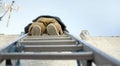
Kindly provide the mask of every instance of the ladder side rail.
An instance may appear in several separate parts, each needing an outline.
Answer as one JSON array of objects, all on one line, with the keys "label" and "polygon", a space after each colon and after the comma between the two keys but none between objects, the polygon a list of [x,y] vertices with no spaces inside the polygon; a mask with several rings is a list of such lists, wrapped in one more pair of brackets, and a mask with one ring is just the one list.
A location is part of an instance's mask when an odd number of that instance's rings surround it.
[{"label": "ladder side rail", "polygon": [[26,34],[22,36],[17,39],[6,46],[1,49],[0,48],[0,53],[3,52],[4,52],[12,46],[16,44],[16,42],[17,42],[23,38],[27,36],[27,34]]},{"label": "ladder side rail", "polygon": [[2,59],[1,58],[1,54],[7,52],[9,52],[9,48],[10,49],[17,44],[18,41],[27,36],[27,34],[24,34],[24,35],[20,37],[14,41],[9,44],[8,44],[4,47],[0,49],[0,63],[4,60]]},{"label": "ladder side rail", "polygon": [[83,40],[81,40],[81,39],[70,34],[66,32],[66,34],[67,34],[73,38],[73,39],[77,40],[79,44],[83,44],[83,50],[88,51],[92,51],[93,53],[94,58],[93,61],[97,66],[103,65],[112,66],[120,66],[120,61],[116,59],[102,51],[94,47],[88,43]]}]

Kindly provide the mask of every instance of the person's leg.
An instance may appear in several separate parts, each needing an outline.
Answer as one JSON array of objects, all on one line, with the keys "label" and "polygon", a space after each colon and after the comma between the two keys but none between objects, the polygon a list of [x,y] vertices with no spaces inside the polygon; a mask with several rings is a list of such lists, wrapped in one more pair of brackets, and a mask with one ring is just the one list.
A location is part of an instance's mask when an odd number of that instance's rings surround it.
[{"label": "person's leg", "polygon": [[58,23],[53,23],[56,27],[59,34],[62,35],[63,33],[63,31],[60,24]]},{"label": "person's leg", "polygon": [[39,25],[35,25],[33,26],[32,27],[31,32],[31,36],[40,36],[42,34],[41,31],[41,27]]},{"label": "person's leg", "polygon": [[53,24],[49,24],[47,27],[47,31],[48,35],[59,35],[59,34],[55,25]]},{"label": "person's leg", "polygon": [[46,28],[45,27],[43,23],[39,23],[35,22],[34,24],[33,22],[29,29],[29,34],[30,32],[31,36],[38,36],[42,35],[45,31]]},{"label": "person's leg", "polygon": [[50,23],[47,27],[47,33],[50,35],[62,35],[63,33],[63,32],[61,28],[60,24],[56,23]]}]

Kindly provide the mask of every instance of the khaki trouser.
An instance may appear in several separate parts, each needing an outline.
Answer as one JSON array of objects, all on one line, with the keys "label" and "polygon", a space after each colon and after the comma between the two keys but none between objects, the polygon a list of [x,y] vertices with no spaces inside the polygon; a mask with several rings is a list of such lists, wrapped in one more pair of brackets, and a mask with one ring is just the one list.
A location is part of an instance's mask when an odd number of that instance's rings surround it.
[{"label": "khaki trouser", "polygon": [[53,18],[40,18],[35,22],[33,22],[28,31],[29,31],[30,35],[31,33],[31,31],[32,27],[37,25],[41,27],[41,31],[42,35],[43,33],[47,33],[46,30],[47,26],[50,24],[56,25],[55,26],[57,30],[60,35],[64,33],[63,32],[60,24]]}]

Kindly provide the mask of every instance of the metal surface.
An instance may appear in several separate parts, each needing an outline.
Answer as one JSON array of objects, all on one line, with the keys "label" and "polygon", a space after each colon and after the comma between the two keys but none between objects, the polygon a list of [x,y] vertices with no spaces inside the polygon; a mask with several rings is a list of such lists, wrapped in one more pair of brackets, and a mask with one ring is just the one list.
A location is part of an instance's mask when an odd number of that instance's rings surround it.
[{"label": "metal surface", "polygon": [[4,59],[1,58],[1,53],[5,53],[10,51],[9,50],[13,48],[15,45],[16,47],[17,42],[23,38],[27,36],[27,34],[26,34],[22,36],[21,37],[14,41],[2,48],[0,48],[0,64]]},{"label": "metal surface", "polygon": [[92,57],[93,53],[91,52],[78,52],[74,53],[76,52],[72,53],[51,53],[49,52],[47,53],[43,52],[45,53],[1,53],[1,58],[4,59],[36,59],[49,60],[67,60],[80,59],[85,59],[89,60],[93,59],[93,55]]},{"label": "metal surface", "polygon": [[77,41],[79,41],[77,42],[83,45],[83,50],[86,51],[92,51],[94,56],[94,63],[98,66],[120,66],[120,61],[112,57],[98,49],[94,47],[88,43],[82,40],[81,39],[74,36],[66,32],[66,34],[67,34],[72,37]]},{"label": "metal surface", "polygon": [[38,41],[20,41],[21,44],[28,45],[67,45],[76,44],[76,41],[74,40],[42,40]]},{"label": "metal surface", "polygon": [[50,37],[70,37],[67,35],[58,35],[60,36],[54,35],[45,35],[41,36],[28,36],[25,38],[39,38]]},{"label": "metal surface", "polygon": [[45,51],[43,52],[48,51],[46,52],[50,51],[48,52],[53,51],[77,51],[82,49],[82,44],[78,45],[36,45],[38,46],[34,45],[25,45],[23,50],[26,52],[42,52]]},{"label": "metal surface", "polygon": [[[66,32],[66,35],[58,36],[50,36],[46,35],[42,36],[26,36],[26,35],[22,37],[19,38],[19,39],[12,43],[8,46],[7,46],[1,50],[0,51],[0,60],[5,59],[33,59],[50,60],[71,60],[75,59],[77,60],[78,66],[81,64],[85,66],[91,66],[93,61],[96,65],[97,66],[120,66],[120,61],[119,61],[103,52],[87,43],[84,41]],[[22,48],[19,50],[25,51],[23,52],[8,52],[10,48],[11,50],[15,45],[19,45],[20,46],[16,47],[16,49],[18,48]]]},{"label": "metal surface", "polygon": [[7,52],[9,48],[10,48],[15,45],[18,41],[27,36],[27,34],[26,34],[22,36],[21,37],[14,41],[2,48],[0,48],[0,52]]},{"label": "metal surface", "polygon": [[71,40],[71,38],[69,37],[35,37],[29,38],[27,37],[22,40],[24,41],[33,41],[46,40]]}]

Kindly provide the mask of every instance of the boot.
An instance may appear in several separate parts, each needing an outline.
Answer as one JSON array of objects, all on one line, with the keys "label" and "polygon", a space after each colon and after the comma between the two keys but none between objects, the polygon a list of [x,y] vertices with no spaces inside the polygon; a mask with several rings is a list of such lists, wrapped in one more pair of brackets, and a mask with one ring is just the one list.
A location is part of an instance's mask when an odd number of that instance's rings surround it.
[{"label": "boot", "polygon": [[30,34],[31,32],[31,36],[40,36],[41,34],[41,27],[37,25],[33,25],[35,26],[32,26],[31,30]]},{"label": "boot", "polygon": [[55,25],[53,24],[49,24],[47,27],[47,31],[48,35],[59,35],[59,34]]}]

